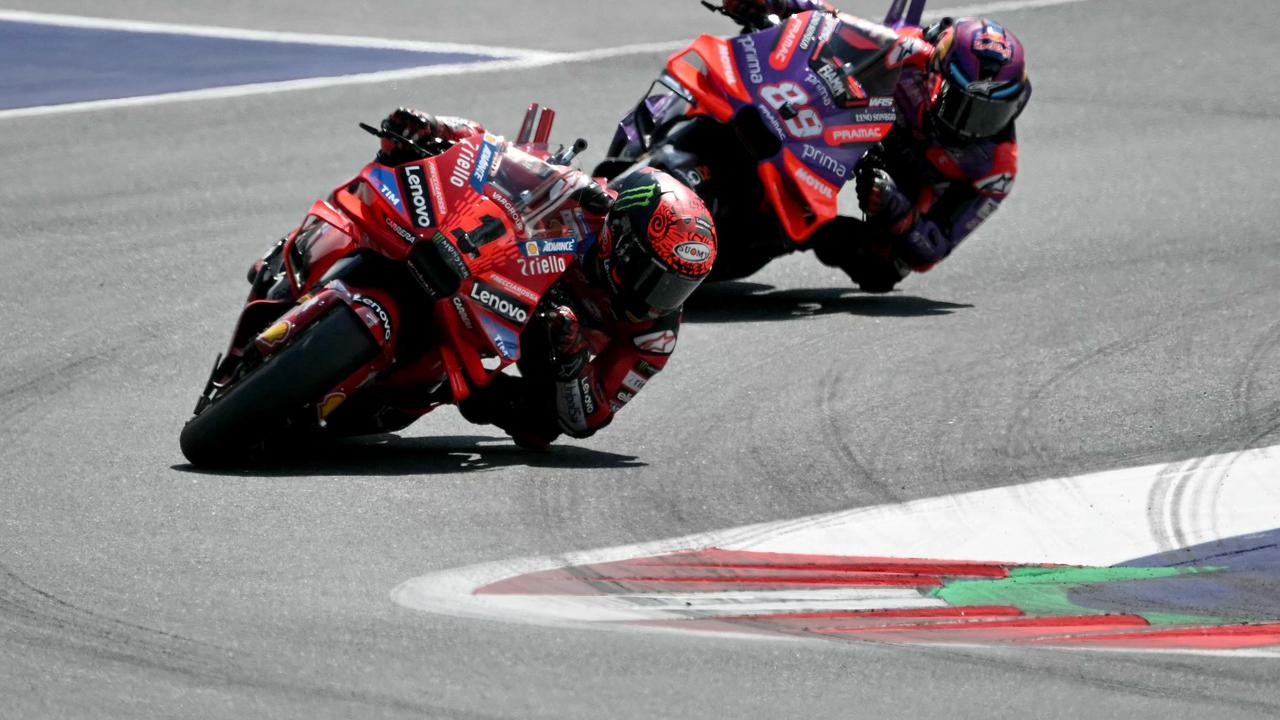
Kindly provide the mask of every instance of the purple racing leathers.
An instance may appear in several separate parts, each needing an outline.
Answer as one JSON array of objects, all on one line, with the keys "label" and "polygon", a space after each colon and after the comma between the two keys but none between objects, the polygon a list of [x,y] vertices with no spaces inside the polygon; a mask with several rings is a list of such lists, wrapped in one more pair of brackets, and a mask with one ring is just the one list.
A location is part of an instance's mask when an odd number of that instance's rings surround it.
[{"label": "purple racing leathers", "polygon": [[[985,106],[939,105],[947,101],[946,88],[977,76],[979,70],[957,62],[936,69],[916,56],[905,62],[894,95],[897,118],[889,135],[861,163],[873,163],[888,174],[914,210],[906,217],[885,218],[870,214],[866,223],[840,216],[819,230],[809,243],[823,262],[843,268],[867,291],[886,291],[911,271],[925,272],[950,253],[997,209],[1012,187],[1017,168],[1017,147],[1014,123],[1006,119],[997,133],[979,138],[944,125],[938,119],[977,122]],[[943,43],[964,43],[980,54],[985,51],[1016,54],[1008,68],[1023,68],[1021,43],[1006,41],[1003,28],[992,23],[977,23],[977,30],[944,36]],[[782,17],[811,10],[838,12],[822,0],[778,0],[769,9]],[[899,34],[921,36],[919,28],[902,28]],[[1017,78],[995,78],[1006,87],[1016,83]],[[962,21],[956,28],[965,30],[975,23]],[[950,45],[937,48],[938,55],[944,54]]]},{"label": "purple racing leathers", "polygon": [[945,141],[933,130],[927,108],[937,86],[936,77],[920,68],[905,68],[894,96],[899,116],[894,128],[882,143],[884,167],[916,209],[915,221],[891,240],[895,256],[916,271],[925,271],[952,252],[954,248],[995,211],[1011,189],[1017,171],[1017,144],[1013,122],[993,137],[954,142]]}]

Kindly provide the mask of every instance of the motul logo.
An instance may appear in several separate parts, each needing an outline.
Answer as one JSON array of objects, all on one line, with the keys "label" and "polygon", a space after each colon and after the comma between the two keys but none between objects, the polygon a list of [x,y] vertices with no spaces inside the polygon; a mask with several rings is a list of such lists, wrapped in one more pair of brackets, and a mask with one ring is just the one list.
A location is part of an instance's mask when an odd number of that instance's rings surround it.
[{"label": "motul logo", "polygon": [[829,199],[835,199],[835,194],[830,186],[803,168],[797,167],[794,172],[795,178],[803,184],[815,190],[823,196]]},{"label": "motul logo", "polygon": [[726,81],[732,86],[736,86],[738,83],[735,70],[735,64],[730,51],[729,45],[726,42],[719,45],[719,54],[723,69]]}]

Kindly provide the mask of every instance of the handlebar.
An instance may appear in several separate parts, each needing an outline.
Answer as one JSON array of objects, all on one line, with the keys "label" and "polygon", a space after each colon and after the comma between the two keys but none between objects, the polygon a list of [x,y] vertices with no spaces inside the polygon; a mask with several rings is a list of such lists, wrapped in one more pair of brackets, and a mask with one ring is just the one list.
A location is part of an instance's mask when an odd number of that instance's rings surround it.
[{"label": "handlebar", "polygon": [[371,126],[363,122],[359,122],[359,127],[370,134],[380,138],[390,139],[407,146],[419,152],[424,156],[429,156],[437,154],[437,151],[433,151],[422,147],[412,140],[398,133],[384,129]]}]

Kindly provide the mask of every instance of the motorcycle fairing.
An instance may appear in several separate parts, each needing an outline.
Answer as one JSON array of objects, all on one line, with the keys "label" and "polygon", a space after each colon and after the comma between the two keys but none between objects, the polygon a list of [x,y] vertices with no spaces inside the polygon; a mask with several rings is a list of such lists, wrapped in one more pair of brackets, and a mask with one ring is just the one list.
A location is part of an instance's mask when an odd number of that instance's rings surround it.
[{"label": "motorcycle fairing", "polygon": [[[838,213],[835,197],[864,153],[887,134],[895,119],[891,94],[902,59],[889,51],[900,42],[898,37],[876,25],[845,16],[811,11],[795,15],[779,26],[726,39],[700,35],[688,48],[670,56],[666,68],[667,82],[677,83],[694,103],[687,111],[677,103],[642,103],[656,126],[672,119],[653,115],[669,106],[683,110],[690,116],[705,115],[726,124],[744,112],[756,112],[765,128],[776,137],[779,147],[771,156],[761,158],[756,169],[787,235],[798,243]],[[628,119],[637,122],[637,112]]]},{"label": "motorcycle fairing", "polygon": [[[487,134],[461,140],[444,153],[396,167],[370,163],[356,178],[333,191],[330,201],[316,201],[301,225],[286,238],[283,263],[299,302],[252,338],[254,347],[267,356],[337,303],[344,303],[362,319],[383,350],[378,360],[357,370],[316,405],[322,421],[350,395],[382,374],[390,384],[429,386],[447,381],[451,399],[457,402],[520,358],[519,337],[543,294],[595,240],[572,196],[590,180],[568,168],[549,168],[538,156],[547,154],[542,146],[515,147],[499,136]],[[425,354],[402,365],[391,366],[401,328],[395,300],[374,290],[350,288],[340,280],[323,280],[336,262],[362,249],[404,262],[417,277],[431,304],[431,316],[445,337]],[[415,221],[415,204],[431,221]]]}]

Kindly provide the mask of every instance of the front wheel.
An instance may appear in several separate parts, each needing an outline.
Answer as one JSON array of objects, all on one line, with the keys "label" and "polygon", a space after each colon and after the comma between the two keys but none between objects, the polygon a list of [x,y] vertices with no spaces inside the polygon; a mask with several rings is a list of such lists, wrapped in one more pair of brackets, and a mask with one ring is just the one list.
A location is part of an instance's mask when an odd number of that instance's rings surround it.
[{"label": "front wheel", "polygon": [[185,424],[180,437],[181,450],[186,458],[195,466],[224,466],[246,462],[262,451],[269,440],[289,434],[291,424],[306,408],[364,364],[376,357],[379,347],[357,315],[344,307],[336,307],[304,330],[290,345],[271,355]]}]

